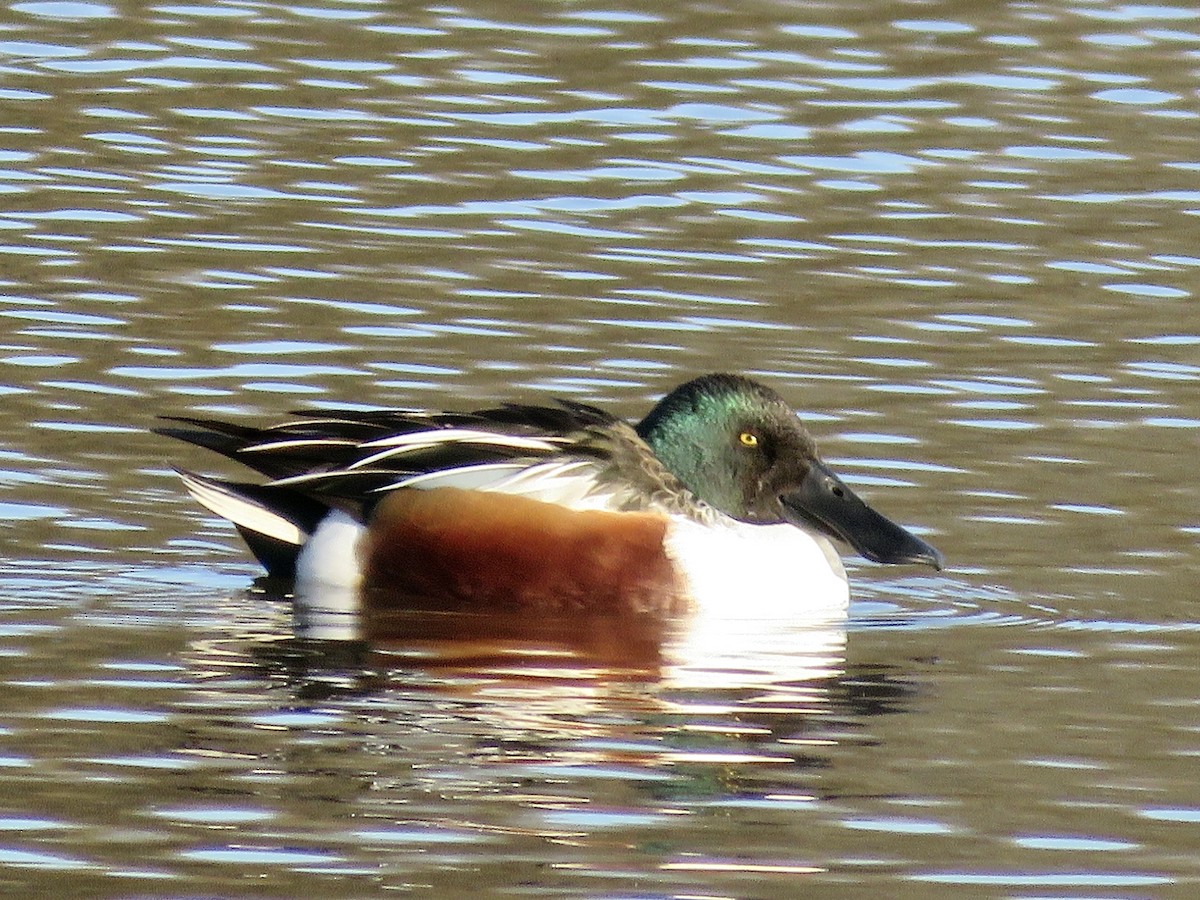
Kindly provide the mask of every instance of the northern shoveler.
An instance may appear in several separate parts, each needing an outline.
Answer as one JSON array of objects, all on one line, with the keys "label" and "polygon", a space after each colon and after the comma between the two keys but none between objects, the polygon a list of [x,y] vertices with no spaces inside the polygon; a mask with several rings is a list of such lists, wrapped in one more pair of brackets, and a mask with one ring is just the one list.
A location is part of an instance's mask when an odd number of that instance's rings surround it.
[{"label": "northern shoveler", "polygon": [[227,482],[179,470],[187,489],[203,506],[232,522],[270,575],[294,578],[299,585],[387,589],[387,594],[430,598],[460,608],[482,605],[536,610],[595,611],[622,606],[637,611],[677,611],[689,604],[804,611],[844,609],[850,597],[845,571],[829,539],[842,539],[866,558],[883,563],[923,563],[941,568],[939,551],[863,503],[826,465],[794,412],[777,393],[747,377],[713,373],[685,383],[663,398],[635,428],[596,407],[561,399],[556,406],[508,405],[472,412],[342,411],[305,414],[273,427],[257,428],[206,419],[175,417],[159,432],[216,451],[266,476],[266,483]]}]

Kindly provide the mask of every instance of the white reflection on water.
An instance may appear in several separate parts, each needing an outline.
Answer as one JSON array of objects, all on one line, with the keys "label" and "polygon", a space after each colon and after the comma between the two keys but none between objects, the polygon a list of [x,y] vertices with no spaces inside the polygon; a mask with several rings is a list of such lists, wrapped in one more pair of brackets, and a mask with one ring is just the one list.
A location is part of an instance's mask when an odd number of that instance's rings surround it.
[{"label": "white reflection on water", "polygon": [[664,655],[667,661],[661,676],[664,686],[697,689],[730,687],[763,687],[828,678],[841,673],[844,669],[846,637],[845,623],[841,621],[804,620],[802,616],[784,619],[770,617],[748,618],[701,613],[681,623],[678,632],[665,648]]},{"label": "white reflection on water", "polygon": [[[654,635],[659,627],[664,628],[659,653],[652,648],[648,658],[656,681],[664,687],[694,689],[785,685],[832,677],[843,671],[846,639],[845,623],[841,618],[756,616],[738,610],[719,612],[702,610],[670,622],[649,624]],[[460,658],[464,654],[503,657],[520,666],[522,658],[534,666],[556,657],[572,665],[645,665],[640,649],[624,659],[621,653],[593,661],[589,657],[591,650],[574,645],[574,632],[592,627],[591,623],[567,620],[562,623],[566,646],[540,643],[543,631],[506,631],[507,637],[481,637],[475,615],[458,637],[452,617],[436,635],[428,631],[429,624],[408,617],[413,629],[387,633],[388,651],[398,656],[433,663]],[[297,638],[322,642],[351,642],[363,640],[369,628],[362,618],[357,591],[322,586],[316,595],[296,595],[294,622]],[[640,638],[638,625],[631,630]],[[503,620],[505,612],[494,614]]]}]

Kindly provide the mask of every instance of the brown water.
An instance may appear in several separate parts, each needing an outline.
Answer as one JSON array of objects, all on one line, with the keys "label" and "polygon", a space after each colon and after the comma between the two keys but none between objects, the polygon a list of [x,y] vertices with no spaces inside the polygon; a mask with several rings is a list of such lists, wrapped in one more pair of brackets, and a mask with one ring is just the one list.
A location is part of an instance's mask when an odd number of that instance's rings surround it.
[{"label": "brown water", "polygon": [[[382,3],[149,5],[17,0],[0,11],[0,547],[0,894],[61,897],[366,896],[1191,898],[1200,888],[1200,633],[1196,628],[1199,400],[1200,14],[1190,3],[772,3],[617,6],[593,2],[414,6]],[[300,639],[286,599],[253,589],[255,569],[233,534],[184,498],[168,466],[209,464],[147,432],[161,412],[268,418],[317,403],[464,407],[506,398],[580,397],[635,417],[674,383],[716,368],[746,371],[767,380],[798,406],[833,463],[882,509],[928,534],[951,562],[939,576],[850,562],[856,596],[849,628],[729,634],[660,665],[610,666],[528,642],[432,650],[422,639],[377,646]]]}]

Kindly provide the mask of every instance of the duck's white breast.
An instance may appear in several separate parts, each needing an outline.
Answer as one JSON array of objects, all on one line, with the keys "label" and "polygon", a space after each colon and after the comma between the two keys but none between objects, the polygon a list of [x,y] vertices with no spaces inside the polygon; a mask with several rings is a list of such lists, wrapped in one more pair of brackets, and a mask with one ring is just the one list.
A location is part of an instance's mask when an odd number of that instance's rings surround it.
[{"label": "duck's white breast", "polygon": [[666,540],[667,551],[687,580],[692,597],[701,611],[721,611],[747,618],[843,615],[849,603],[849,583],[840,558],[828,538],[787,524],[755,525],[728,519],[711,526],[682,519],[673,519]]}]

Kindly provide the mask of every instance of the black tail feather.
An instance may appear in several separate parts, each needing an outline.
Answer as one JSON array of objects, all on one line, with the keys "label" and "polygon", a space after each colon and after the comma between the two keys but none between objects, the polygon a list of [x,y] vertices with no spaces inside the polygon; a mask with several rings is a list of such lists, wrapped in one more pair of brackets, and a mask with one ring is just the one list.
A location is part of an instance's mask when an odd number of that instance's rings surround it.
[{"label": "black tail feather", "polygon": [[262,566],[266,569],[268,576],[286,579],[294,579],[299,554],[302,547],[261,534],[240,526],[235,526],[247,546]]}]

